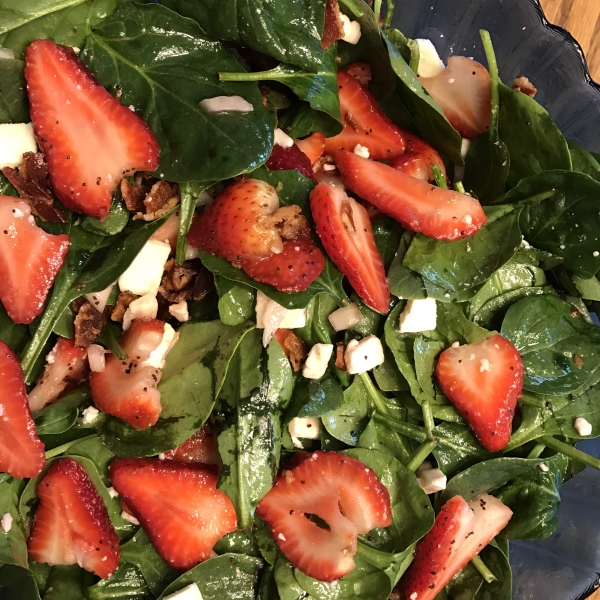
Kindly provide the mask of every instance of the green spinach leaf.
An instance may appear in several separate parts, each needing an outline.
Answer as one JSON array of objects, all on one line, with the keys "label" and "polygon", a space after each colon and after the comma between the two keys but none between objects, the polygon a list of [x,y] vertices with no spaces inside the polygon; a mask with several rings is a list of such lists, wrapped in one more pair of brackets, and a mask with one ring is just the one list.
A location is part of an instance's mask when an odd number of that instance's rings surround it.
[{"label": "green spinach leaf", "polygon": [[26,84],[23,73],[24,65],[23,61],[15,59],[0,58],[0,123],[16,123],[29,122],[29,118],[28,101],[26,91]]}]

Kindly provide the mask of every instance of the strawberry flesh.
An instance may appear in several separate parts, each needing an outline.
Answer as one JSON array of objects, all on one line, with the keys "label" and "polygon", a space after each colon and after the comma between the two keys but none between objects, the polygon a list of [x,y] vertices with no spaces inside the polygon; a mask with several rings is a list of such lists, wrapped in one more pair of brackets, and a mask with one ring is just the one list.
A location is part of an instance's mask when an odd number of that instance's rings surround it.
[{"label": "strawberry flesh", "polygon": [[219,461],[219,456],[216,435],[209,423],[205,423],[193,436],[174,449],[169,451],[164,454],[164,460],[181,462],[186,463],[198,463],[208,465],[217,465]]},{"label": "strawberry flesh", "polygon": [[271,171],[286,170],[295,170],[307,178],[315,181],[315,177],[313,171],[311,161],[307,155],[301,150],[297,144],[287,147],[275,143],[271,155],[266,163],[266,167]]},{"label": "strawberry flesh", "polygon": [[0,472],[8,473],[17,478],[31,478],[40,473],[45,463],[44,446],[38,436],[27,399],[23,372],[19,361],[14,353],[4,342],[0,341]]},{"label": "strawberry flesh", "polygon": [[457,347],[448,348],[440,355],[436,368],[436,377],[444,393],[473,431],[480,442],[489,451],[496,452],[505,448],[511,436],[513,419],[517,402],[522,392],[524,371],[521,356],[512,343],[497,333],[485,339]]},{"label": "strawberry flesh", "polygon": [[486,493],[468,503],[460,496],[455,496],[444,504],[439,513],[431,530],[417,545],[413,561],[402,578],[400,584],[403,599],[433,600],[457,573],[463,569],[471,559],[480,553],[507,524],[512,516],[512,511],[499,500]]},{"label": "strawberry flesh", "polygon": [[[339,453],[318,451],[310,454],[299,451],[277,477],[274,486],[257,505],[257,515],[270,526],[274,539],[283,553],[292,564],[304,573],[321,581],[334,581],[355,569],[354,557],[357,547],[357,534],[365,534],[377,527],[388,527],[391,523],[391,510],[389,493],[372,470],[356,459]],[[326,523],[327,529],[312,520],[315,516]]]},{"label": "strawberry flesh", "polygon": [[77,564],[102,578],[108,578],[116,571],[120,560],[120,552],[119,539],[109,519],[106,507],[91,479],[79,462],[69,458],[62,458],[54,462],[37,487],[39,505],[35,513],[32,529],[27,543],[29,556],[38,562],[53,565],[70,565]]},{"label": "strawberry flesh", "polygon": [[[309,159],[312,165],[313,165],[320,159],[324,152],[325,148],[325,137],[323,133],[319,132],[315,132],[306,138],[294,141],[299,148]],[[314,180],[314,172],[312,177]]]},{"label": "strawberry flesh", "polygon": [[310,196],[312,214],[316,225],[317,232],[330,258],[342,273],[348,277],[349,282],[366,304],[380,313],[386,313],[389,307],[390,293],[387,284],[383,262],[376,245],[367,211],[363,206],[348,196],[340,187],[320,183],[315,187]]},{"label": "strawberry flesh", "polygon": [[398,157],[389,163],[392,168],[396,169],[423,181],[434,181],[434,176],[430,165],[433,164],[438,166],[445,178],[446,174],[446,167],[440,155],[432,146],[416,135],[407,131],[403,131],[406,141],[406,151],[404,155]]},{"label": "strawberry flesh", "polygon": [[36,225],[28,203],[20,199],[8,196],[0,195],[0,277],[2,281],[0,288],[0,298],[10,318],[16,323],[29,324],[42,312],[48,292],[64,262],[70,244],[68,234],[54,235],[47,233]]},{"label": "strawberry flesh", "polygon": [[105,370],[101,372],[91,372],[90,377],[90,385],[94,404],[102,411],[117,417],[137,429],[143,429],[155,425],[162,411],[160,399],[161,393],[156,389],[162,374],[160,369],[143,364],[161,343],[165,328],[164,322],[156,319],[135,319],[119,341],[121,347],[128,354],[128,359],[122,360],[111,354],[106,357]]},{"label": "strawberry flesh", "polygon": [[390,166],[363,158],[351,152],[339,151],[334,156],[344,182],[353,192],[386,214],[394,218],[406,228],[433,238],[451,241],[472,236],[485,224],[487,218],[480,204],[475,198],[455,191],[434,186],[397,170]]},{"label": "strawberry flesh", "polygon": [[132,459],[116,458],[109,466],[109,476],[112,484],[127,505],[128,509],[139,521],[159,553],[171,567],[181,570],[187,570],[211,557],[212,548],[222,536],[237,529],[235,508],[226,494],[216,488],[217,476],[212,468],[196,464],[185,464],[171,461],[165,462],[155,459]]},{"label": "strawberry flesh", "polygon": [[362,85],[366,87],[370,83],[373,74],[371,66],[367,63],[362,61],[358,61],[360,62],[353,63],[347,66],[342,71],[353,77]]},{"label": "strawberry flesh", "polygon": [[156,138],[145,122],[111,95],[96,79],[70,47],[58,45],[48,40],[36,40],[27,48],[25,75],[32,119],[37,140],[47,159],[50,180],[55,193],[64,205],[76,212],[83,212],[102,219],[108,217],[113,193],[124,176],[137,170],[152,171],[158,167],[159,147]]},{"label": "strawberry flesh", "polygon": [[376,159],[392,159],[404,153],[405,147],[405,139],[401,132],[384,113],[368,90],[350,74],[340,71],[338,75],[338,87],[342,116],[342,120],[344,127],[341,133],[334,137],[326,138],[325,153],[332,156],[336,150],[343,149],[353,151],[357,144],[368,148],[371,158]]}]

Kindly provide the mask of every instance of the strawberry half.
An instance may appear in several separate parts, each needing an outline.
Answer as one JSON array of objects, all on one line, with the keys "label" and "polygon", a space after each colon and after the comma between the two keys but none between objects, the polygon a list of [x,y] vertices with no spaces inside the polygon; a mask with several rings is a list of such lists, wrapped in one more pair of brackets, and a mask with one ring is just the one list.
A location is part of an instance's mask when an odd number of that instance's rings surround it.
[{"label": "strawberry half", "polygon": [[182,570],[188,570],[211,556],[213,546],[224,535],[237,529],[235,508],[226,494],[216,488],[217,476],[210,467],[149,459],[131,459],[115,458],[109,466],[109,476],[113,486],[125,501],[129,511],[138,519],[158,552],[171,567]]},{"label": "strawberry half", "polygon": [[434,186],[397,170],[390,166],[363,158],[351,152],[339,151],[335,155],[335,159],[345,184],[360,197],[399,222],[406,228],[437,239],[450,241],[472,236],[485,224],[487,218],[480,204],[475,198],[455,191]]},{"label": "strawberry half", "polygon": [[484,66],[470,58],[458,56],[449,57],[447,68],[435,77],[427,78],[420,78],[422,84],[442,110],[451,124],[464,138],[473,139],[489,129],[491,106],[491,84],[489,72]]},{"label": "strawberry half", "polygon": [[406,151],[404,155],[398,157],[389,163],[391,167],[404,173],[412,176],[423,181],[434,181],[434,176],[430,165],[433,164],[438,166],[445,177],[446,175],[446,167],[440,155],[432,146],[416,135],[407,131],[403,131],[406,141]]},{"label": "strawberry half", "polygon": [[165,453],[164,460],[169,461],[174,461],[186,463],[198,463],[208,465],[217,465],[219,462],[219,456],[217,444],[217,437],[210,424],[207,422],[190,438],[176,448]]},{"label": "strawberry half", "polygon": [[276,190],[265,182],[254,179],[242,179],[227,187],[192,225],[188,234],[188,241],[190,245],[219,256],[242,268],[248,275],[258,281],[272,285],[280,291],[289,292],[303,291],[317,278],[324,268],[325,260],[319,249],[312,245],[309,226],[299,207],[294,205],[280,208]]},{"label": "strawberry half", "polygon": [[[292,564],[306,574],[321,581],[335,581],[355,569],[354,555],[357,548],[357,534],[365,534],[377,527],[388,527],[391,523],[391,510],[389,493],[372,470],[356,459],[339,453],[318,451],[310,454],[299,451],[277,477],[274,486],[259,503],[256,511],[259,517],[269,525],[274,539],[283,553]],[[325,522],[330,529],[324,528],[310,519],[315,516]]]},{"label": "strawberry half", "polygon": [[104,219],[109,213],[113,193],[124,175],[138,170],[153,171],[158,167],[159,148],[157,140],[147,124],[132,111],[110,95],[76,55],[72,48],[55,44],[48,40],[36,40],[27,48],[25,75],[32,119],[37,140],[46,157],[51,184],[57,196],[65,206],[77,212],[82,212]]},{"label": "strawberry half", "polygon": [[480,553],[507,524],[512,516],[512,511],[499,500],[492,496],[484,494],[468,503],[460,496],[455,496],[443,505],[431,530],[417,545],[413,561],[402,578],[400,584],[403,599],[433,600],[457,573],[463,569],[471,559]]},{"label": "strawberry half", "polygon": [[288,147],[277,144],[274,145],[271,155],[265,165],[270,171],[285,170],[295,170],[307,178],[315,181],[315,177],[313,172],[311,160],[309,158],[295,142],[292,146]]},{"label": "strawberry half", "polygon": [[497,333],[485,339],[461,346],[448,348],[440,355],[436,368],[437,380],[444,393],[473,431],[480,442],[487,450],[494,452],[502,450],[509,442],[516,405],[522,391],[524,371],[521,356],[512,343]]},{"label": "strawberry half", "polygon": [[295,140],[295,143],[298,147],[309,159],[313,166],[323,154],[325,149],[325,135],[321,132],[316,132],[303,139]]},{"label": "strawberry half", "polygon": [[87,377],[88,371],[87,349],[76,347],[73,340],[59,337],[54,347],[46,358],[46,366],[42,377],[28,395],[29,404],[32,411],[39,410],[76,386]]},{"label": "strawberry half", "polygon": [[0,298],[10,318],[16,323],[29,324],[42,312],[45,300],[57,274],[63,264],[70,245],[68,234],[54,235],[47,233],[36,225],[28,203],[18,198],[0,195],[0,278],[3,282],[0,286]]},{"label": "strawberry half", "polygon": [[156,389],[162,374],[159,368],[143,364],[161,344],[165,331],[165,322],[155,319],[136,319],[118,341],[129,358],[122,360],[111,354],[106,357],[105,370],[101,372],[91,372],[90,377],[90,385],[94,403],[100,410],[117,417],[137,429],[143,429],[156,424],[161,413],[160,392]]},{"label": "strawberry half", "polygon": [[8,473],[17,478],[31,478],[40,473],[45,463],[44,446],[38,436],[27,399],[24,377],[20,363],[15,354],[4,342],[0,341],[0,472]]},{"label": "strawberry half", "polygon": [[76,564],[102,578],[109,578],[118,567],[120,559],[120,550],[119,539],[109,519],[106,507],[91,479],[79,462],[69,458],[62,458],[54,462],[37,487],[39,502],[27,544],[29,556],[38,562],[53,565],[71,565]]},{"label": "strawberry half", "polygon": [[405,139],[401,132],[384,113],[368,90],[353,76],[342,71],[338,75],[338,87],[342,117],[344,127],[341,133],[334,137],[326,138],[325,145],[325,154],[333,155],[336,150],[343,149],[352,151],[359,144],[368,148],[371,158],[376,159],[392,159],[404,153],[405,147]]},{"label": "strawberry half", "polygon": [[389,310],[390,294],[387,284],[384,265],[376,245],[367,211],[363,206],[348,196],[340,187],[318,184],[311,193],[310,200],[312,213],[318,235],[330,258],[342,273],[348,277],[349,282],[366,304],[380,313],[385,313]]}]

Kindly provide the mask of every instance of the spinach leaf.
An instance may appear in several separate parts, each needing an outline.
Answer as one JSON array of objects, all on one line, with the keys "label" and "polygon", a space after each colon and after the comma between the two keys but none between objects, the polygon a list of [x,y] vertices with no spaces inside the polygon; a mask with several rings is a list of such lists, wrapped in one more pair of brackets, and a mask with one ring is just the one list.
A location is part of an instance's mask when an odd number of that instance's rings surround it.
[{"label": "spinach leaf", "polygon": [[14,352],[20,352],[29,338],[29,330],[26,325],[16,324],[7,314],[4,307],[0,302],[0,340],[7,344]]},{"label": "spinach leaf", "polygon": [[[160,165],[156,172],[162,178],[179,182],[193,181],[200,182],[218,181],[253,170],[268,159],[272,148],[275,116],[264,107],[257,85],[250,83],[226,83],[218,81],[218,72],[240,71],[240,65],[220,43],[207,37],[197,24],[157,4],[140,5],[129,3],[119,8],[88,37],[81,57],[108,90],[121,89],[120,102],[135,107],[136,112],[147,122],[157,137],[161,148]],[[240,95],[255,108],[247,113],[208,113],[198,105],[202,100],[223,95]],[[217,11],[210,19],[213,23],[221,11]]]},{"label": "spinach leaf", "polygon": [[277,590],[280,600],[304,600],[310,598],[305,590],[299,584],[294,574],[294,569],[291,564],[286,559],[282,553],[278,553],[276,562],[274,566],[274,577]]},{"label": "spinach leaf", "polygon": [[391,263],[388,273],[388,285],[391,293],[401,299],[424,299],[429,296],[426,292],[425,286],[422,277],[416,272],[403,265],[404,258],[416,234],[410,231],[405,231],[401,237],[398,249]]},{"label": "spinach leaf", "polygon": [[302,138],[314,132],[321,132],[327,137],[331,137],[338,134],[342,131],[343,127],[341,123],[323,112],[315,110],[306,102],[298,102],[288,109],[278,113],[278,126],[286,132],[291,138]]},{"label": "spinach leaf", "polygon": [[[92,600],[111,600],[115,598],[124,598],[136,600],[149,600],[153,597],[143,577],[139,571],[134,565],[125,562],[121,562],[117,570],[110,578],[101,580],[97,583],[87,588],[87,592],[86,597]],[[77,596],[72,599],[76,600],[82,596]],[[63,596],[55,598],[62,600]]]},{"label": "spinach leaf", "polygon": [[475,596],[473,600],[512,600],[513,596],[512,585],[512,573],[507,551],[506,554],[501,548],[501,541],[493,540],[487,547],[483,549],[481,556],[484,562],[492,572],[496,579],[490,583],[483,581],[481,587]]},{"label": "spinach leaf", "polygon": [[500,138],[510,153],[510,167],[507,179],[508,187],[514,187],[522,179],[544,171],[558,169],[571,170],[572,166],[571,157],[566,140],[546,110],[532,98],[521,92],[500,84],[499,89],[500,100],[499,133]]},{"label": "spinach leaf", "polygon": [[29,122],[29,118],[28,101],[26,91],[26,84],[23,72],[24,66],[24,62],[16,59],[2,58],[0,61],[0,123],[16,123]]},{"label": "spinach leaf", "polygon": [[4,3],[0,10],[0,45],[14,50],[16,58],[23,58],[28,45],[36,39],[51,39],[57,43],[69,46],[81,47],[90,30],[113,12],[117,4],[116,0],[65,0],[50,3],[45,0],[14,0]]},{"label": "spinach leaf", "polygon": [[26,568],[15,565],[7,564],[2,564],[0,567],[0,594],[11,600],[40,600],[39,591],[32,572]]},{"label": "spinach leaf", "polygon": [[85,597],[84,584],[84,571],[78,564],[73,565],[57,565],[52,567],[43,596],[43,600],[78,600]]},{"label": "spinach leaf", "polygon": [[600,301],[600,281],[597,277],[589,278],[582,278],[576,275],[572,275],[572,282],[581,298],[589,300]]},{"label": "spinach leaf", "polygon": [[34,416],[38,435],[54,435],[64,433],[74,426],[80,413],[80,411],[91,404],[91,396],[88,387],[82,387],[73,391],[51,404],[36,412]]},{"label": "spinach leaf", "polygon": [[182,264],[186,259],[186,254],[188,245],[187,240],[187,234],[190,228],[199,196],[208,186],[200,182],[188,182],[180,184],[180,204],[178,210],[178,214],[180,218],[176,246],[176,260],[177,264]]},{"label": "spinach leaf", "polygon": [[98,431],[106,445],[119,456],[152,456],[176,447],[191,437],[208,418],[223,384],[231,358],[244,336],[253,329],[253,324],[247,322],[231,328],[218,321],[184,324],[179,330],[180,338],[167,357],[158,389],[161,393],[162,414],[155,426],[145,429],[135,429],[115,417],[109,416],[99,425]]},{"label": "spinach leaf", "polygon": [[311,345],[318,343],[331,343],[335,335],[335,331],[329,321],[328,316],[339,307],[334,298],[327,294],[322,293],[316,295],[311,301],[307,308],[307,322],[304,327],[295,329],[295,332],[302,340]]},{"label": "spinach leaf", "polygon": [[293,170],[282,170],[270,171],[265,167],[261,167],[253,172],[251,177],[267,182],[276,190],[280,206],[299,205],[305,215],[310,221],[311,215],[309,200],[309,196],[315,185],[313,181],[305,177],[297,171]]},{"label": "spinach leaf", "polygon": [[510,260],[520,246],[522,239],[519,223],[520,209],[514,209],[510,206],[488,208],[488,221],[475,235],[469,238],[451,242],[438,240],[419,234],[414,237],[403,261],[403,265],[418,273],[434,284],[448,290],[456,292],[482,284],[491,276],[494,271]]},{"label": "spinach leaf", "polygon": [[[21,482],[20,482],[3,473],[0,480],[0,514],[10,514],[13,520],[12,528],[0,536],[0,563],[15,565],[28,569],[28,557],[27,552],[26,539],[18,509],[18,497],[20,490]],[[0,574],[0,590],[2,580]]]},{"label": "spinach leaf", "polygon": [[324,416],[338,410],[343,405],[344,399],[344,393],[340,384],[332,375],[327,372],[320,380],[302,378],[295,386],[290,404],[285,414],[284,424],[288,423],[295,417],[305,418],[310,417],[315,418]]},{"label": "spinach leaf", "polygon": [[218,307],[220,320],[226,325],[234,326],[240,324],[254,316],[254,309],[256,301],[256,294],[253,289],[243,284],[234,282],[217,276],[215,282],[219,295]]},{"label": "spinach leaf", "polygon": [[113,236],[119,234],[128,224],[130,214],[123,201],[119,190],[113,195],[113,200],[109,214],[104,221],[86,214],[80,218],[80,226],[88,232],[106,236]]},{"label": "spinach leaf", "polygon": [[397,252],[404,230],[399,223],[390,217],[386,216],[377,220],[372,224],[372,228],[375,241],[386,270],[389,268]]},{"label": "spinach leaf", "polygon": [[293,64],[312,72],[317,72],[324,60],[325,53],[320,44],[325,18],[325,0],[300,0],[290,3],[273,3],[266,0],[246,0],[234,3],[224,3],[217,0],[203,0],[191,3],[184,0],[164,0],[164,4],[182,15],[196,20],[209,35],[215,38],[237,43],[243,46],[271,56],[281,61]]},{"label": "spinach leaf", "polygon": [[597,181],[600,181],[600,164],[594,155],[578,145],[575,142],[567,141],[571,157],[572,165],[572,170],[589,175]]},{"label": "spinach leaf", "polygon": [[518,185],[497,201],[503,203],[521,202],[524,206],[521,214],[520,225],[525,239],[532,245],[564,259],[564,266],[583,278],[589,278],[595,275],[600,268],[600,216],[596,200],[600,193],[600,183],[585,174],[566,171],[548,171],[522,180]]},{"label": "spinach leaf", "polygon": [[456,342],[463,344],[470,343],[483,339],[489,336],[490,332],[484,329],[475,323],[466,318],[463,307],[459,305],[438,303],[438,315],[436,331],[445,342],[447,347]]},{"label": "spinach leaf", "polygon": [[509,308],[502,324],[501,333],[514,344],[521,355],[526,372],[524,378],[524,389],[541,394],[560,396],[584,391],[600,380],[600,358],[596,350],[600,341],[600,331],[596,326],[588,324],[574,312],[569,304],[554,296],[546,295],[521,299]]}]

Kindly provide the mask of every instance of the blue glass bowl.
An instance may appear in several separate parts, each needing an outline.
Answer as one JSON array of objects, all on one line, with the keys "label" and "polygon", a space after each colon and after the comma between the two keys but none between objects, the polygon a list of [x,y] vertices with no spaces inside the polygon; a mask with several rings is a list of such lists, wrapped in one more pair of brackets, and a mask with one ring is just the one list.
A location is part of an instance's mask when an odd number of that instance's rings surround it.
[{"label": "blue glass bowl", "polygon": [[[548,23],[537,0],[396,0],[397,5],[393,25],[412,38],[430,38],[443,60],[454,54],[472,57],[486,65],[479,34],[480,29],[488,29],[493,40],[502,80],[509,85],[519,75],[526,75],[538,89],[537,99],[550,113],[566,137],[593,151],[600,152],[600,87],[591,79],[583,53],[579,45],[567,31]],[[511,543],[511,563],[513,567],[515,600],[572,600],[585,598],[598,586],[600,567],[600,473],[589,468],[564,485],[559,513],[559,525],[553,536],[543,541]],[[600,457],[600,439],[579,444],[584,451]]]}]

